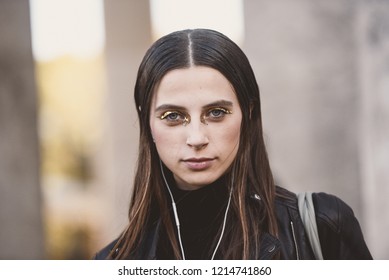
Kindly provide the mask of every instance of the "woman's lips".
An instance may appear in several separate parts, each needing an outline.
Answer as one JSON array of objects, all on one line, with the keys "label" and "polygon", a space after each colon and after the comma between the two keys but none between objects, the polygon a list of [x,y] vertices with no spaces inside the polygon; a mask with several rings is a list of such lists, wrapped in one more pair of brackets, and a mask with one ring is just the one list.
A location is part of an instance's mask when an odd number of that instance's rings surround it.
[{"label": "woman's lips", "polygon": [[208,168],[213,164],[214,158],[190,158],[183,160],[184,164],[190,169],[195,171],[199,171],[204,170]]}]

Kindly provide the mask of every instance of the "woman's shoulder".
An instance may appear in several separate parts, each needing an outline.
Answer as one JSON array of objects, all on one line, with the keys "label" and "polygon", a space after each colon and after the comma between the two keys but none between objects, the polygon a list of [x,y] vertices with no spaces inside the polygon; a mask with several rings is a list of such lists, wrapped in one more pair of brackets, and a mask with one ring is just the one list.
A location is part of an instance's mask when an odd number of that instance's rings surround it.
[{"label": "woman's shoulder", "polygon": [[345,202],[340,198],[334,195],[323,192],[312,193],[312,198],[314,205],[316,214],[316,218],[325,222],[335,231],[339,233],[342,229],[350,219],[356,219],[353,211],[351,207]]},{"label": "woman's shoulder", "polygon": [[312,196],[316,214],[316,218],[319,235],[320,240],[322,244],[322,250],[327,259],[373,259],[365,242],[362,230],[360,226],[359,222],[350,206],[340,198],[336,196],[324,193],[314,193]]},{"label": "woman's shoulder", "polygon": [[[352,208],[348,204],[338,197],[334,195],[323,192],[312,192],[312,198],[314,205],[316,216],[320,219],[328,220],[329,225],[334,227],[341,222],[346,219],[346,220],[350,217],[355,217]],[[282,187],[276,186],[276,204],[282,204],[292,209],[298,210],[298,204],[297,194]]]},{"label": "woman's shoulder", "polygon": [[95,260],[105,260],[109,259],[108,257],[112,251],[114,247],[118,240],[119,239],[115,239],[96,253],[93,258]]},{"label": "woman's shoulder", "polygon": [[[314,205],[316,221],[321,245],[323,253],[324,259],[371,259],[372,257],[366,244],[364,238],[359,222],[352,209],[347,203],[337,196],[323,192],[312,192],[312,200]],[[276,187],[276,204],[279,204],[278,208],[287,208],[287,212],[298,211],[298,200],[296,194],[281,187]]]}]

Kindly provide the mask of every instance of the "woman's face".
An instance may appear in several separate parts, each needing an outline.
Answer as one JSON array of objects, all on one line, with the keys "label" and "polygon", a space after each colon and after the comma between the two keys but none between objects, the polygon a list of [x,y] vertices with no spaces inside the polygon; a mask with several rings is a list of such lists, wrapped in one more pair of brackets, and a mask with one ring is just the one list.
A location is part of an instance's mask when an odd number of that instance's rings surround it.
[{"label": "woman's face", "polygon": [[209,67],[196,66],[188,68],[173,70],[169,72],[164,76],[155,90],[151,106],[150,125],[152,133],[158,153],[162,161],[173,174],[179,188],[187,190],[192,190],[200,188],[213,182],[223,175],[230,166],[236,156],[239,144],[242,113],[235,93],[231,84],[219,71]]}]

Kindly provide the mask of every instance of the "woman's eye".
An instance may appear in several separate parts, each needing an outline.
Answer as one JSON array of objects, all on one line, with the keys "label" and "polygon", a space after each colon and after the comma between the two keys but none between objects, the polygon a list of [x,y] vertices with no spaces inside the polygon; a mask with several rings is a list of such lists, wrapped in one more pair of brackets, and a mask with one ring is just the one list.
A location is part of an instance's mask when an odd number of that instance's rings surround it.
[{"label": "woman's eye", "polygon": [[225,114],[222,110],[216,109],[218,110],[212,110],[210,113],[211,116],[214,117],[219,117]]},{"label": "woman's eye", "polygon": [[208,112],[207,117],[209,118],[218,119],[223,118],[226,114],[230,114],[233,113],[229,110],[222,108],[216,108],[209,111]]},{"label": "woman's eye", "polygon": [[166,120],[168,123],[173,124],[178,124],[182,123],[186,121],[186,118],[184,114],[177,112],[171,111],[170,111],[163,113],[159,118],[162,120]]},{"label": "woman's eye", "polygon": [[170,120],[177,120],[179,118],[179,114],[177,113],[172,113],[168,114],[165,118],[165,119]]}]

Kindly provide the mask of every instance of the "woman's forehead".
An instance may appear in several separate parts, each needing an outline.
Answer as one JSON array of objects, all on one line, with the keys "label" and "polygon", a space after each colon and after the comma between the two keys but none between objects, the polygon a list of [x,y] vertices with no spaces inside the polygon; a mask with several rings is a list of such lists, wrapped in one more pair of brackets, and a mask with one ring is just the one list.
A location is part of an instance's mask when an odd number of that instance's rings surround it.
[{"label": "woman's forehead", "polygon": [[153,101],[153,105],[156,107],[160,106],[165,103],[174,104],[187,104],[188,107],[194,102],[207,103],[211,103],[217,100],[225,100],[233,103],[237,102],[235,91],[229,81],[218,71],[209,67],[200,66],[190,67],[191,68],[176,69],[168,72],[161,80],[154,92]]}]

